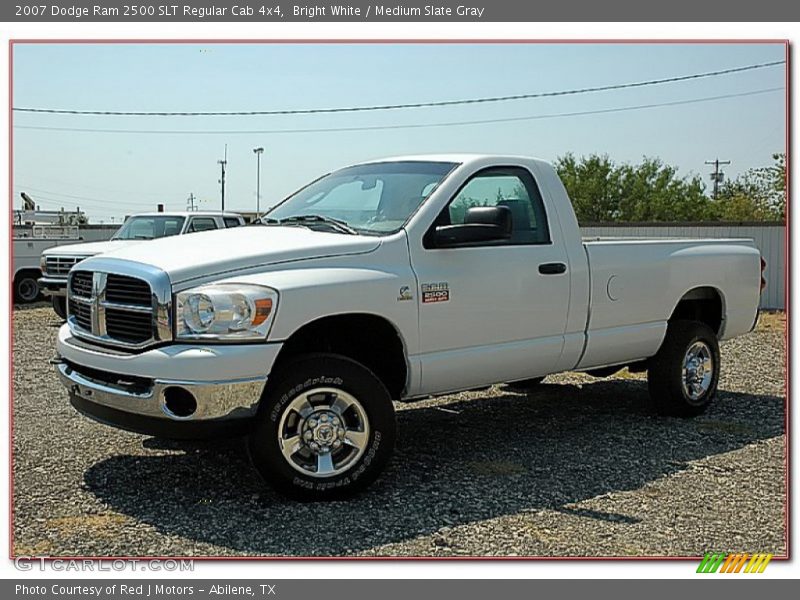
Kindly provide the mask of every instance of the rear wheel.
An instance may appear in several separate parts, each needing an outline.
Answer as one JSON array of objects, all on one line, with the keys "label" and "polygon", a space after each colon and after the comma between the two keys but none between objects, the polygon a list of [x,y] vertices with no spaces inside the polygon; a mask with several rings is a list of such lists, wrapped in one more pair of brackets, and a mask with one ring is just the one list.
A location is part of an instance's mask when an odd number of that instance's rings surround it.
[{"label": "rear wheel", "polygon": [[22,271],[15,276],[14,285],[14,297],[15,301],[22,304],[36,301],[40,294],[40,289],[37,280],[41,276],[38,272],[32,271]]},{"label": "rear wheel", "polygon": [[52,296],[51,300],[53,309],[57,316],[62,319],[66,319],[67,314],[66,309],[66,297],[62,296]]},{"label": "rear wheel", "polygon": [[679,320],[670,323],[663,343],[657,354],[652,358],[648,371],[648,380],[649,392],[655,408],[661,415],[687,417],[699,415],[707,409],[716,394],[720,367],[720,355],[717,337],[713,330],[702,322],[696,321]]},{"label": "rear wheel", "polygon": [[263,478],[280,492],[301,500],[325,500],[350,495],[363,489],[376,479],[391,456],[395,438],[395,415],[390,396],[382,382],[366,367],[346,357],[329,354],[319,354],[302,357],[285,365],[276,372],[263,397],[256,427],[248,439],[248,448],[253,464]]}]

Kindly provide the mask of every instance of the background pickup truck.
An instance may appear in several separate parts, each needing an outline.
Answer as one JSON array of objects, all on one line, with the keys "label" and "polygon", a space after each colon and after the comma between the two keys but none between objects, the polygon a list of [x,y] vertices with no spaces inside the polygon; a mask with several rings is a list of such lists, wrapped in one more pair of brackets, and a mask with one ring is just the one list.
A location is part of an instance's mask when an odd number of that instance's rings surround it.
[{"label": "background pickup truck", "polygon": [[109,241],[83,243],[59,246],[46,250],[41,254],[40,267],[43,276],[38,281],[40,289],[51,298],[53,309],[59,317],[66,318],[66,293],[67,277],[71,268],[86,258],[124,247],[133,243],[181,234],[240,226],[245,224],[243,217],[235,213],[211,211],[165,212],[144,213],[131,216]]},{"label": "background pickup truck", "polygon": [[82,261],[69,275],[69,320],[59,331],[57,369],[77,411],[120,428],[168,438],[246,435],[252,464],[277,490],[304,499],[326,499],[360,490],[376,478],[390,457],[395,438],[394,400],[403,401],[506,382],[529,389],[548,374],[574,369],[605,376],[623,367],[647,372],[654,409],[663,415],[690,416],[703,412],[714,397],[721,366],[718,341],[747,333],[755,327],[764,264],[750,240],[581,240],[571,203],[553,168],[546,162],[522,157],[457,155],[387,159],[345,168],[324,176],[274,207],[257,226],[154,241]]}]

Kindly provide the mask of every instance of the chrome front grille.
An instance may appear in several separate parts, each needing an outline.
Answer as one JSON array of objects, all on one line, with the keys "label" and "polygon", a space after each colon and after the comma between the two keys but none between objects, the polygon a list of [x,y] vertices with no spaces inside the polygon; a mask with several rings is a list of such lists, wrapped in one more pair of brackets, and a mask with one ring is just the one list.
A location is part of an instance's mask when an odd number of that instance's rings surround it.
[{"label": "chrome front grille", "polygon": [[75,296],[89,297],[91,296],[92,286],[92,273],[85,271],[78,271],[72,277],[70,286],[70,290]]},{"label": "chrome front grille", "polygon": [[91,332],[91,310],[89,305],[80,302],[70,298],[69,307],[69,312],[74,318],[77,324],[84,329]]},{"label": "chrome front grille", "polygon": [[163,341],[171,340],[171,286],[165,273],[150,267],[113,259],[94,258],[83,268],[72,270],[69,275],[68,294],[68,323],[73,334],[88,341],[104,345],[136,350]]},{"label": "chrome front grille", "polygon": [[45,274],[51,276],[66,276],[75,265],[87,257],[82,256],[45,256]]},{"label": "chrome front grille", "polygon": [[152,302],[152,296],[149,284],[139,279],[113,274],[108,274],[106,285],[106,299],[110,302],[141,306],[151,306]]},{"label": "chrome front grille", "polygon": [[129,311],[131,310],[112,308],[107,304],[105,313],[106,321],[106,333],[111,338],[121,340],[128,343],[141,343],[146,342],[153,338],[153,334],[152,313],[148,312],[144,313]]}]

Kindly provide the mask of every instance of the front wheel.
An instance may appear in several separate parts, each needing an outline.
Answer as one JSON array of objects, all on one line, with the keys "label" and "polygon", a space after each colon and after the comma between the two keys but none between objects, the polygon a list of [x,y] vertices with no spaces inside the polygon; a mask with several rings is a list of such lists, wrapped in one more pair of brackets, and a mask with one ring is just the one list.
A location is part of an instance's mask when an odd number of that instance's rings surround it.
[{"label": "front wheel", "polygon": [[376,479],[390,458],[395,440],[395,417],[390,395],[381,381],[366,367],[346,357],[329,354],[306,355],[281,367],[268,385],[259,410],[258,421],[247,441],[251,461],[262,477],[278,491],[295,498],[308,501],[332,499],[350,495],[363,489]]},{"label": "front wheel", "polygon": [[701,414],[708,408],[716,393],[720,369],[720,353],[717,337],[714,331],[702,322],[680,320],[669,323],[665,338],[659,351],[651,360],[648,371],[648,383],[650,396],[658,413],[667,416],[691,417]]},{"label": "front wheel", "polygon": [[67,318],[66,303],[66,297],[62,296],[52,296],[52,307],[57,316],[63,320]]}]

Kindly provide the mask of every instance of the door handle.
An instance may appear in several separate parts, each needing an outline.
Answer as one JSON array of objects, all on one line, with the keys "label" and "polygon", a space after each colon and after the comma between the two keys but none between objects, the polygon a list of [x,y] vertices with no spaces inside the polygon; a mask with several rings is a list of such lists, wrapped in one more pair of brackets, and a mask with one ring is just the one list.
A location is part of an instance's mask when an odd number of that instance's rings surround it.
[{"label": "door handle", "polygon": [[566,264],[558,262],[554,263],[543,263],[539,265],[538,269],[540,274],[546,275],[561,274],[565,273],[567,269]]}]

